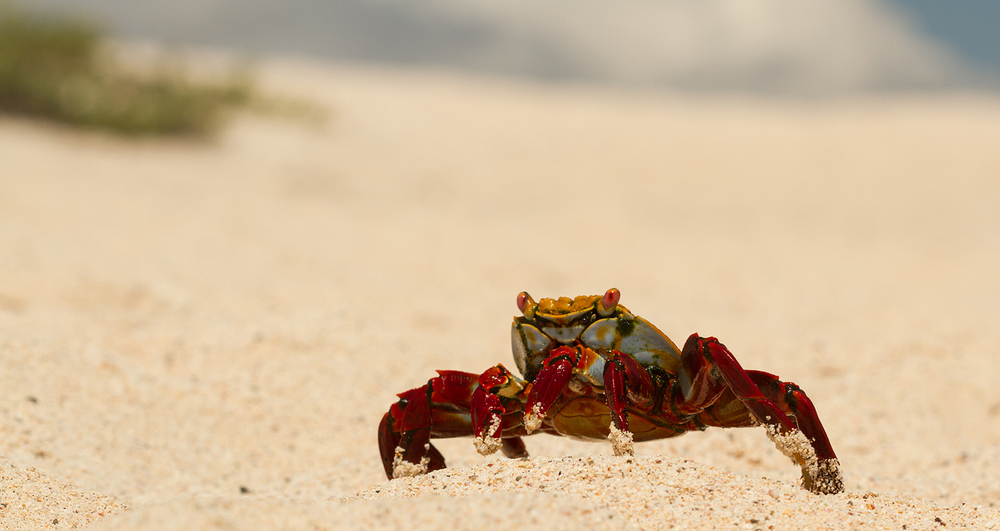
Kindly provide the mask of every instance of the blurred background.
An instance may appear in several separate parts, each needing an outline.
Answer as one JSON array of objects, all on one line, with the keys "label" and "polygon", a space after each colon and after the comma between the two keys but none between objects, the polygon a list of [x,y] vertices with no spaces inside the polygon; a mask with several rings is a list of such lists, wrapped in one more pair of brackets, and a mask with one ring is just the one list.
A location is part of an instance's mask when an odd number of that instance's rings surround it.
[{"label": "blurred background", "polygon": [[[509,324],[522,289],[538,298],[622,291],[624,304],[680,342],[691,332],[720,337],[748,368],[770,371],[807,388],[843,462],[850,489],[916,496],[942,503],[1000,506],[1000,209],[999,2],[868,0],[533,1],[439,0],[19,0],[10,5],[27,12],[82,17],[100,26],[48,26],[28,17],[5,19],[0,0],[0,109],[136,134],[213,132],[219,106],[260,106],[261,94],[314,103],[332,115],[321,127],[237,112],[209,142],[154,141],[69,131],[48,123],[0,114],[0,459],[115,497],[133,507],[190,497],[272,496],[313,501],[347,495],[385,481],[375,442],[376,426],[398,393],[424,383],[438,368],[478,372],[497,363],[511,364]],[[796,483],[799,474],[758,430],[710,430],[639,447],[639,453],[677,456],[751,476]],[[188,84],[168,60],[149,77],[141,51],[178,48],[194,70],[246,56],[253,68],[208,87]],[[611,449],[552,437],[531,438],[533,456],[590,455]],[[440,442],[452,467],[483,463],[467,439]],[[127,41],[121,69],[102,63],[100,34]]]},{"label": "blurred background", "polygon": [[736,0],[628,0],[612,3],[589,0],[574,1],[398,0],[289,0],[281,3],[258,0],[34,0],[23,5],[38,10],[77,14],[99,22],[113,34],[131,39],[237,49],[256,54],[297,54],[342,60],[425,66],[556,80],[581,80],[708,91],[745,91],[815,96],[863,91],[996,87],[1000,74],[1000,32],[996,32],[1000,4],[986,0],[941,3],[930,0],[818,0],[806,3],[769,0],[749,4]]}]

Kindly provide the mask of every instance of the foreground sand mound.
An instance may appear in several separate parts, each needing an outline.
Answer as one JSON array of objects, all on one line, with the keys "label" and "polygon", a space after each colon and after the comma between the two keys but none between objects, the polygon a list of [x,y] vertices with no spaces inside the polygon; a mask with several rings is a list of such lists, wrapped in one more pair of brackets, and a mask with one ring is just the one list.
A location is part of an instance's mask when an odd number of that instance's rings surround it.
[{"label": "foreground sand mound", "polygon": [[398,498],[368,501],[300,503],[272,500],[191,499],[162,505],[146,506],[112,518],[92,528],[96,530],[120,530],[167,531],[251,529],[260,530],[308,529],[423,530],[464,530],[494,528],[498,522],[516,522],[518,531],[576,531],[580,529],[597,529],[610,523],[617,529],[637,531],[639,527],[627,521],[606,506],[595,504],[593,500],[577,499],[562,495],[539,493],[508,492],[485,495],[474,495],[458,497],[431,494],[414,498]]},{"label": "foreground sand mound", "polygon": [[125,510],[113,497],[79,488],[52,478],[32,468],[21,469],[3,460],[0,464],[0,528],[8,531],[84,527],[103,517]]},{"label": "foreground sand mound", "polygon": [[[415,478],[403,478],[358,494],[354,499],[380,500],[441,494],[472,497],[468,506],[480,507],[482,497],[507,499],[507,492],[521,493],[527,497],[540,495],[560,500],[562,508],[577,507],[575,515],[616,515],[644,529],[731,528],[762,529],[817,529],[932,528],[937,525],[991,529],[1000,525],[1000,511],[966,504],[945,508],[919,499],[873,493],[848,492],[840,495],[814,495],[794,486],[764,478],[749,478],[683,459],[649,456],[630,457],[596,456],[583,458],[538,458],[497,462],[462,470],[447,469]],[[548,519],[556,523],[560,514],[547,514],[543,503],[532,505],[518,497],[508,513],[529,522]]]}]

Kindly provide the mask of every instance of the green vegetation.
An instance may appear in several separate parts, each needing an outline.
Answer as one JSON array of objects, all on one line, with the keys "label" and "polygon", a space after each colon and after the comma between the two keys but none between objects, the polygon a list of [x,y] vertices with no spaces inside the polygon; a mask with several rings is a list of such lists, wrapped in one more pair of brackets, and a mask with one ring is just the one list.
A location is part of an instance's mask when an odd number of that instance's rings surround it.
[{"label": "green vegetation", "polygon": [[226,109],[251,103],[252,91],[247,78],[230,73],[222,83],[193,83],[182,74],[165,67],[154,74],[141,75],[124,67],[103,49],[101,33],[93,26],[72,20],[28,15],[0,1],[0,112],[38,117],[82,127],[102,129],[126,135],[206,135],[216,130]]}]

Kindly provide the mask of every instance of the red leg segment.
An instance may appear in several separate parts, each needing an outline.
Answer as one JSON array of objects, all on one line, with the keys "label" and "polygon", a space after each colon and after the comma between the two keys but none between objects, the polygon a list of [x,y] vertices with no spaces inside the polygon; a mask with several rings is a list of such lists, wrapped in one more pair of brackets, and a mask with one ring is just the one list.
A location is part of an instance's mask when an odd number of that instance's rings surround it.
[{"label": "red leg segment", "polygon": [[382,460],[385,472],[389,479],[393,479],[393,465],[395,450],[399,446],[400,438],[398,432],[392,429],[392,426],[395,422],[391,412],[387,412],[383,417],[378,428],[378,440],[381,460]]},{"label": "red leg segment", "polygon": [[[779,381],[776,376],[756,371],[746,372],[729,350],[714,338],[700,338],[695,334],[689,338],[682,355],[683,373],[690,367],[697,369],[691,377],[696,382],[704,372],[708,379],[721,377],[725,384],[756,420],[768,428],[768,434],[780,451],[799,464],[802,469],[805,489],[819,493],[838,493],[843,491],[843,482],[838,461],[810,400],[796,385]],[[712,367],[718,370],[718,377],[714,376]],[[704,358],[703,362],[696,362],[695,357]],[[692,394],[697,395],[697,390],[692,388]],[[757,382],[763,384],[763,389],[758,387]],[[795,417],[794,422],[786,412]]]},{"label": "red leg segment", "polygon": [[711,360],[706,355],[696,333],[690,337],[682,349],[680,370],[666,392],[665,398],[657,409],[657,415],[677,425],[684,425],[708,408],[714,405],[727,390],[726,382],[722,381]]},{"label": "red leg segment", "polygon": [[612,419],[617,429],[624,431],[629,431],[626,406],[630,404],[641,407],[651,405],[656,399],[656,387],[647,370],[636,360],[631,356],[617,351],[613,351],[607,359],[604,369],[604,390],[608,406],[611,411]]},{"label": "red leg segment", "polygon": [[473,436],[477,438],[489,437],[494,438],[499,438],[501,431],[501,420],[505,411],[498,396],[488,392],[481,387],[477,387],[473,394],[471,404]]},{"label": "red leg segment", "polygon": [[497,393],[500,389],[511,381],[511,373],[501,364],[486,370],[478,379],[478,385],[472,395],[471,406],[473,434],[477,439],[490,438],[499,439],[501,427],[500,420],[504,414],[505,410]]},{"label": "red leg segment", "polygon": [[522,438],[521,437],[503,438],[501,450],[504,456],[510,458],[522,458],[529,456]]},{"label": "red leg segment", "polygon": [[524,425],[526,430],[529,434],[540,427],[545,416],[549,409],[561,395],[573,374],[573,367],[577,360],[576,351],[569,347],[563,346],[554,350],[543,362],[542,368],[537,375],[531,387],[525,407]]},{"label": "red leg segment", "polygon": [[[779,434],[786,434],[796,428],[795,424],[781,409],[765,396],[727,348],[714,337],[700,338],[695,334],[688,339],[688,344],[694,343],[698,357],[704,359],[703,366],[710,369],[714,367],[718,369],[719,376],[761,424],[772,426]],[[706,376],[712,378],[711,369]],[[684,352],[688,350],[687,343]]]},{"label": "red leg segment", "polygon": [[[528,455],[520,438],[507,443],[502,433],[520,429],[520,420],[514,418],[521,410],[521,403],[513,397],[521,396],[523,389],[523,382],[512,375],[501,363],[500,364],[485,371],[478,379],[478,385],[473,393],[471,404],[471,419],[475,446],[480,454],[489,455],[501,448],[506,456],[523,457]],[[508,406],[514,406],[514,410],[506,411]]]},{"label": "red leg segment", "polygon": [[607,359],[603,372],[605,397],[611,414],[612,424],[609,428],[609,440],[616,455],[633,455],[633,435],[630,429],[627,409],[628,405],[643,407],[652,406],[657,398],[656,387],[648,371],[636,360],[631,356],[617,351],[613,351]]},{"label": "red leg segment", "polygon": [[477,375],[456,371],[439,371],[439,376],[428,381],[426,385],[399,394],[400,400],[392,406],[380,423],[378,437],[380,454],[387,477],[391,478],[445,468],[445,460],[438,450],[429,442],[431,437],[467,436],[471,434],[469,411],[472,389],[477,383]]},{"label": "red leg segment", "polygon": [[812,443],[818,459],[836,459],[836,455],[831,445],[813,404],[803,390],[793,383],[780,381],[777,376],[766,372],[750,370],[746,372],[762,392],[774,403],[793,418],[798,427]]},{"label": "red leg segment", "polygon": [[618,430],[629,432],[628,418],[626,410],[627,403],[626,396],[626,370],[620,360],[612,358],[608,360],[605,366],[604,377],[604,390],[608,407],[611,413],[612,421],[614,425]]}]

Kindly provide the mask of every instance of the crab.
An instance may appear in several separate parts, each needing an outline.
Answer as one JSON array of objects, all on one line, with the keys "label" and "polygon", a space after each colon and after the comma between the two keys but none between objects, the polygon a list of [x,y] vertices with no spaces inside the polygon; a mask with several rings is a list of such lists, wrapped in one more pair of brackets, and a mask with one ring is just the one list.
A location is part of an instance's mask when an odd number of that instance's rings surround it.
[{"label": "crab", "polygon": [[767,372],[743,369],[731,352],[715,338],[692,334],[680,350],[664,333],[620,304],[620,291],[613,288],[601,295],[534,300],[526,291],[516,297],[521,316],[514,317],[511,334],[514,361],[523,378],[499,364],[480,374],[442,369],[424,385],[402,393],[382,419],[377,434],[385,474],[391,479],[431,472],[446,467],[444,456],[429,442],[431,438],[474,437],[475,448],[485,456],[500,450],[509,459],[529,456],[521,437],[537,433],[565,436],[580,440],[609,440],[616,455],[634,455],[633,442],[668,438],[712,427],[763,427],[778,449],[802,469],[802,486],[813,493],[834,494],[844,491],[839,462],[812,403],[802,389]]}]

